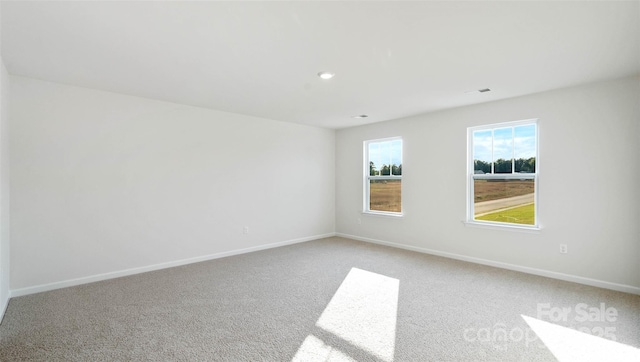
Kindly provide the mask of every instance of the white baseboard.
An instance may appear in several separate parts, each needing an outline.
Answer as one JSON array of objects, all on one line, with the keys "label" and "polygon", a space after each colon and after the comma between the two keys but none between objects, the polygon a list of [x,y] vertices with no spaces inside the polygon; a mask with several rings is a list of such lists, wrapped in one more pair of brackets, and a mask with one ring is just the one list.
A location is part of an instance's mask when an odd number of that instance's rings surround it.
[{"label": "white baseboard", "polygon": [[640,288],[632,286],[550,271],[511,264],[429,249],[380,240],[341,233],[328,233],[318,235],[240,249],[152,265],[101,274],[24,288],[11,290],[9,298],[0,304],[0,323],[8,304],[10,297],[17,297],[68,287],[100,281],[174,267],[236,255],[279,247],[329,237],[336,236],[418,252],[433,255],[511,270],[546,277],[628,293],[640,295]]},{"label": "white baseboard", "polygon": [[10,292],[10,297],[17,297],[73,286],[111,279],[163,269],[195,263],[210,260],[247,253],[279,247],[323,238],[335,236],[335,233],[323,234],[262,245],[212,254],[146,266],[84,277],[29,287],[12,290]]},{"label": "white baseboard", "polygon": [[0,301],[3,304],[1,305],[0,306],[0,324],[2,323],[6,310],[8,306],[9,301],[11,297],[10,293],[9,296],[7,296],[6,300],[4,300]]},{"label": "white baseboard", "polygon": [[609,282],[567,274],[545,270],[506,263],[440,251],[390,242],[347,234],[340,233],[336,233],[336,236],[398,248],[433,255],[495,267],[510,270],[577,283],[591,286],[640,295],[640,288],[628,285]]}]

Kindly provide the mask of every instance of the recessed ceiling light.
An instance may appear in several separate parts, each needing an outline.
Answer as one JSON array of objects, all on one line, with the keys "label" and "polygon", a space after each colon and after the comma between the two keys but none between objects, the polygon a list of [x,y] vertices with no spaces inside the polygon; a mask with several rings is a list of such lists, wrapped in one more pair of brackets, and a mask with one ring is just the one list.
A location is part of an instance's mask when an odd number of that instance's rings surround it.
[{"label": "recessed ceiling light", "polygon": [[335,74],[330,72],[324,71],[317,73],[317,75],[322,79],[327,80],[332,78],[336,75]]},{"label": "recessed ceiling light", "polygon": [[353,117],[353,118],[360,119],[366,118],[369,116],[365,114],[361,114],[363,115],[358,115]]},{"label": "recessed ceiling light", "polygon": [[466,94],[470,94],[483,93],[492,91],[488,88],[486,88],[477,90],[463,92]]}]

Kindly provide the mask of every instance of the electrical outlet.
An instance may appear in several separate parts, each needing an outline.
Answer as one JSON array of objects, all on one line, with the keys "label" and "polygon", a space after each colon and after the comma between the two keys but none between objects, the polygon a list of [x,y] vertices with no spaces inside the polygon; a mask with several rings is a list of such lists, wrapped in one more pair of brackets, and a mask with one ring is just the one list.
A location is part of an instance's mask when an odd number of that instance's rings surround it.
[{"label": "electrical outlet", "polygon": [[243,234],[249,234],[249,228],[248,226],[244,226],[243,229]]},{"label": "electrical outlet", "polygon": [[567,244],[560,244],[560,253],[566,254],[568,251],[568,249]]}]

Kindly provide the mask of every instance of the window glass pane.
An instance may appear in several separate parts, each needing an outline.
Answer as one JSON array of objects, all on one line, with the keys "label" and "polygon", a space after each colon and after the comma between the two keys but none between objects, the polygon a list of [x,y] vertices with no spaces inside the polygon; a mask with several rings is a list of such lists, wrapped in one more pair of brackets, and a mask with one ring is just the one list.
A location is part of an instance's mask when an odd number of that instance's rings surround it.
[{"label": "window glass pane", "polygon": [[401,175],[402,151],[402,140],[396,140],[394,141],[389,141],[377,142],[369,144],[370,176],[388,176],[393,175],[397,176]]},{"label": "window glass pane", "polygon": [[480,180],[475,179],[474,182],[474,220],[492,221],[518,224],[535,225],[535,199],[534,195],[535,185],[535,180],[531,179],[516,179],[506,180],[502,179]]},{"label": "window glass pane", "polygon": [[380,143],[370,143],[368,147],[368,152],[370,164],[370,176],[379,176],[380,174],[381,160]]},{"label": "window glass pane", "polygon": [[401,180],[370,180],[370,199],[369,197],[370,204],[369,206],[370,210],[375,211],[401,212]]},{"label": "window glass pane", "polygon": [[391,148],[391,142],[381,142],[377,144],[379,144],[380,148],[381,160],[380,171],[380,175],[386,176],[390,175]]},{"label": "window glass pane", "polygon": [[499,128],[494,130],[493,146],[494,173],[512,173],[513,142],[513,128],[509,127],[510,128]]},{"label": "window glass pane", "polygon": [[391,152],[390,156],[391,160],[391,174],[397,176],[401,175],[402,161],[402,141],[396,140],[391,142]]},{"label": "window glass pane", "polygon": [[[365,185],[368,195],[364,205],[365,211],[389,212],[402,213],[401,198],[401,181],[394,178],[401,178],[402,172],[402,139],[389,139],[378,141],[368,141],[366,147],[368,160],[369,176],[365,181]],[[388,178],[381,180],[380,177]]]},{"label": "window glass pane", "polygon": [[514,145],[515,167],[515,172],[520,173],[535,173],[536,149],[536,130],[535,125],[518,126],[514,128]]},{"label": "window glass pane", "polygon": [[485,130],[483,131],[475,131],[473,134],[473,147],[474,169],[474,174],[487,174],[491,173],[492,149],[492,134],[491,130]]}]

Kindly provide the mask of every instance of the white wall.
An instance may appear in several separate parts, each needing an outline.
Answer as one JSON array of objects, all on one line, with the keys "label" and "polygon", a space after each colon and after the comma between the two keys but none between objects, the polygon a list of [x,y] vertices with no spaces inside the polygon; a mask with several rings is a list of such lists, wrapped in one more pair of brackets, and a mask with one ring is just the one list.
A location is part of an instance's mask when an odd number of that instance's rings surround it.
[{"label": "white wall", "polygon": [[9,134],[9,75],[0,57],[0,321],[6,309],[10,296],[10,212],[9,208],[10,192],[9,186],[10,172],[10,166],[9,147],[10,143]]},{"label": "white wall", "polygon": [[[636,77],[626,79],[554,91],[354,128],[339,130],[336,134],[336,230],[338,234],[471,260],[638,293],[640,289],[640,193],[638,188],[640,177],[640,79]],[[539,220],[543,229],[535,234],[464,226],[466,199],[466,127],[522,119],[539,118],[540,175],[539,182]],[[363,140],[402,135],[404,140],[403,191],[404,217],[400,219],[362,215]],[[559,243],[568,243],[568,254],[559,254]]]},{"label": "white wall", "polygon": [[[561,90],[348,129],[332,131],[17,77],[8,77],[2,67],[2,125],[0,129],[1,227],[0,268],[8,267],[8,243],[8,166],[11,162],[11,288],[15,296],[200,259],[338,233],[358,238],[559,277],[576,277],[578,281],[635,292],[640,291],[640,222],[640,193],[636,187],[640,174],[640,102],[640,81],[637,77]],[[540,118],[540,233],[531,234],[464,226],[466,198],[466,127],[529,118]],[[362,141],[391,136],[404,137],[404,217],[400,219],[362,215]],[[8,160],[6,110],[8,79],[11,83],[11,152]],[[559,243],[569,244],[569,254],[558,254]],[[241,234],[244,225],[251,227],[248,235]],[[2,280],[6,283],[8,275],[3,268]],[[8,296],[6,284],[0,292]]]},{"label": "white wall", "polygon": [[[172,264],[177,261],[191,261],[323,236],[334,233],[335,131],[263,119],[11,76],[11,83],[11,198],[11,290],[17,295],[95,280]],[[243,226],[249,226],[249,234],[243,234]]]},{"label": "white wall", "polygon": [[0,321],[1,321],[9,301],[10,295],[10,247],[9,216],[10,212],[9,207],[9,160],[9,116],[8,112],[9,106],[9,76],[1,56],[0,57]]}]

